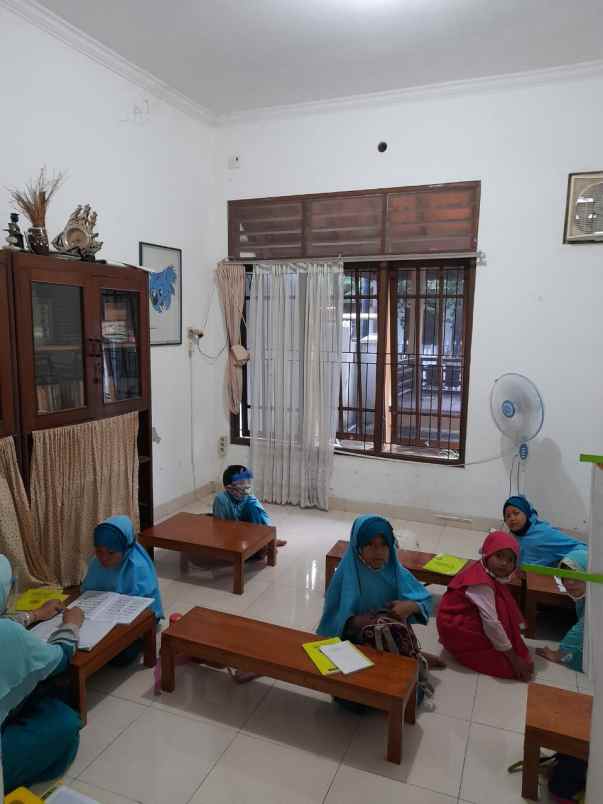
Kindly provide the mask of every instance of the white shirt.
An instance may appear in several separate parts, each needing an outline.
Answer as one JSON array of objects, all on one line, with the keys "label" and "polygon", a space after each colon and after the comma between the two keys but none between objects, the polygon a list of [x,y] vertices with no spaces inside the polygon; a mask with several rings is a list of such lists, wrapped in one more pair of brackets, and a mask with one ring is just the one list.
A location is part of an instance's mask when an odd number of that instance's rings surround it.
[{"label": "white shirt", "polygon": [[511,643],[498,617],[496,606],[494,590],[488,584],[480,584],[466,588],[466,596],[475,604],[478,609],[484,630],[486,635],[497,651],[509,651],[512,647]]}]

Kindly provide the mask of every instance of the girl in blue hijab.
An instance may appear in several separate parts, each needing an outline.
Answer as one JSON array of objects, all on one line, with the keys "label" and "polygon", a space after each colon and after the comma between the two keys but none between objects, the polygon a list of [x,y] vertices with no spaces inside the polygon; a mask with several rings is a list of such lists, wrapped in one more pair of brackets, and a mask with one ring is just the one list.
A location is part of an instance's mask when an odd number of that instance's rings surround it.
[{"label": "girl in blue hijab", "polygon": [[[568,595],[574,600],[576,609],[577,623],[566,633],[557,650],[546,647],[537,649],[537,654],[550,661],[564,665],[578,672],[583,672],[583,653],[585,610],[586,582],[570,579],[562,579]],[[583,543],[566,555],[560,563],[560,567],[571,570],[586,572],[588,568],[588,549]]]},{"label": "girl in blue hijab", "polygon": [[85,578],[81,586],[81,591],[109,591],[129,595],[153,598],[152,608],[158,621],[164,617],[162,606],[158,579],[154,565],[145,549],[137,543],[132,522],[127,516],[113,516],[100,523],[94,530],[95,557],[91,561]]},{"label": "girl in blue hijab", "polygon": [[571,551],[578,547],[584,547],[584,543],[564,533],[547,522],[538,519],[538,513],[524,495],[508,497],[503,507],[503,518],[511,533],[518,538],[520,549],[520,564],[532,564],[548,566],[558,566],[560,561]]},{"label": "girl in blue hijab", "polygon": [[376,515],[369,514],[358,517],[353,523],[349,546],[328,587],[323,613],[317,632],[324,637],[342,636],[351,619],[357,616],[389,607],[396,617],[412,622],[428,623],[432,608],[431,595],[423,585],[399,563],[392,527],[386,519]]},{"label": "girl in blue hijab", "polygon": [[[76,756],[79,745],[80,719],[74,711],[60,700],[35,689],[40,682],[64,671],[77,647],[79,628],[84,614],[78,609],[72,608],[65,611],[63,624],[44,642],[18,622],[6,617],[0,617],[0,723],[2,766],[6,793],[20,786],[28,786],[62,776]],[[4,555],[0,555],[0,615],[4,615],[13,581],[12,567]]]}]

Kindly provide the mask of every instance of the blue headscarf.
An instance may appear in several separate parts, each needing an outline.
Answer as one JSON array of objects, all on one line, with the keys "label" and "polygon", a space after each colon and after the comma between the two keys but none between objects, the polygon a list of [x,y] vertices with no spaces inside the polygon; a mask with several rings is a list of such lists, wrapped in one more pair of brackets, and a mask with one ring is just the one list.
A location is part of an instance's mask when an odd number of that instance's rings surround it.
[{"label": "blue headscarf", "polygon": [[132,522],[127,516],[113,516],[98,525],[94,532],[94,547],[104,547],[113,552],[123,553],[122,563],[115,568],[104,568],[95,556],[91,561],[86,576],[81,586],[82,591],[111,591],[129,595],[154,598],[152,607],[157,619],[164,618],[158,580],[154,565],[145,549],[137,543]]},{"label": "blue headscarf", "polygon": [[583,546],[583,543],[554,527],[549,522],[538,520],[538,513],[527,499],[523,495],[508,497],[503,507],[503,517],[507,506],[514,506],[523,512],[527,518],[526,524],[522,530],[513,534],[518,538],[520,549],[520,564],[534,564],[548,566],[557,566],[564,556],[577,547]]},{"label": "blue headscarf", "polygon": [[[583,672],[583,651],[585,616],[585,598],[575,600],[576,614],[578,621],[566,634],[560,644],[560,650],[564,657],[564,664],[574,670]],[[588,568],[588,548],[584,543],[570,552],[560,563],[574,570],[586,572]]]},{"label": "blue headscarf", "polygon": [[[408,620],[427,623],[432,609],[431,595],[423,585],[399,563],[392,527],[384,518],[371,514],[358,517],[353,523],[349,546],[329,585],[322,617],[316,633],[326,637],[341,636],[349,617],[383,608],[394,600],[413,600],[419,605],[420,613]],[[366,566],[360,557],[360,549],[377,535],[383,535],[389,547],[389,559],[385,566],[377,571]]]},{"label": "blue headscarf", "polygon": [[[0,726],[9,713],[30,694],[40,681],[50,676],[63,658],[63,649],[58,645],[49,645],[27,630],[21,625],[7,618],[0,618]],[[12,584],[13,575],[11,566],[6,556],[0,555],[0,615],[4,613]]]}]

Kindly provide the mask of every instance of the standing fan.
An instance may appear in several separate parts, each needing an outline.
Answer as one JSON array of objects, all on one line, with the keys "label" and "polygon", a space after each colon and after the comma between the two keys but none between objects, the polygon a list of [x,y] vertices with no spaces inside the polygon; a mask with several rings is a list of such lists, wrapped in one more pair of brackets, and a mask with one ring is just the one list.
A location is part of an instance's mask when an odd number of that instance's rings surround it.
[{"label": "standing fan", "polygon": [[501,433],[511,440],[518,449],[519,458],[524,462],[528,455],[528,442],[534,438],[541,430],[544,418],[544,404],[541,396],[535,384],[525,376],[515,373],[507,373],[496,379],[492,388],[490,399],[491,412],[494,422]]}]

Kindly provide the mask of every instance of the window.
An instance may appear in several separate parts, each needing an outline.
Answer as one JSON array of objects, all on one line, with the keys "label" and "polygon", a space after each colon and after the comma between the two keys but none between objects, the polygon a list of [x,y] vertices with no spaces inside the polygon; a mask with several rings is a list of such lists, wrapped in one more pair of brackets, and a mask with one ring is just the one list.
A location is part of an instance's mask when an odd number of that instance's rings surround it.
[{"label": "window", "polygon": [[[346,263],[342,331],[342,362],[337,439],[339,452],[457,464],[464,461],[464,452],[475,261],[466,257],[406,261]],[[247,372],[244,368],[244,389],[240,415],[232,417],[232,442],[249,443],[248,421],[249,401]],[[248,304],[251,272],[247,272],[246,309]],[[246,344],[246,328],[242,322],[242,342]]]}]

